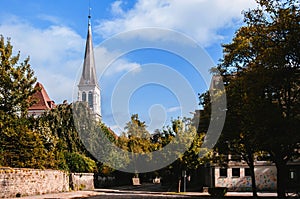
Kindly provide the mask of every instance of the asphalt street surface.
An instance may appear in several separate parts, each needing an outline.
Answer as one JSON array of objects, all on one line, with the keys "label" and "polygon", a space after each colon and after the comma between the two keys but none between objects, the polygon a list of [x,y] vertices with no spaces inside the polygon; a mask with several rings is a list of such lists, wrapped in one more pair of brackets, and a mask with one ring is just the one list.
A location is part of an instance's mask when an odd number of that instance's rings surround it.
[{"label": "asphalt street surface", "polygon": [[[181,193],[171,192],[167,190],[159,184],[144,184],[141,186],[130,186],[118,187],[111,189],[98,189],[94,190],[99,193],[95,196],[88,197],[91,199],[136,199],[144,199],[142,198],[150,199],[148,198],[155,199],[174,199],[172,198],[181,199],[179,198],[188,199],[200,198],[204,199],[207,198],[211,198],[208,193],[193,192]],[[237,195],[236,196],[233,192],[231,195],[225,197],[228,199],[233,198],[233,199],[242,198],[253,198],[251,193],[246,193],[242,194],[240,193],[236,193]],[[265,194],[263,197],[264,199],[271,198],[276,198],[273,194],[267,195],[269,194]]]},{"label": "asphalt street surface", "polygon": [[[106,189],[98,189],[87,191],[76,191],[57,193],[41,195],[31,196],[26,196],[21,198],[28,199],[80,199],[84,198],[95,199],[132,199],[139,198],[166,199],[181,198],[186,199],[186,198],[190,199],[199,198],[203,199],[207,198],[211,198],[208,193],[205,193],[198,191],[193,192],[188,190],[188,192],[182,193],[177,193],[171,190],[166,187],[164,187],[159,184],[151,184],[153,183],[145,184],[144,183],[140,186],[124,186],[114,187]],[[253,198],[251,192],[228,192],[225,197],[227,199],[249,198]],[[275,193],[269,193],[266,192],[262,193],[258,193],[260,197],[265,199],[272,198],[277,198]]]}]

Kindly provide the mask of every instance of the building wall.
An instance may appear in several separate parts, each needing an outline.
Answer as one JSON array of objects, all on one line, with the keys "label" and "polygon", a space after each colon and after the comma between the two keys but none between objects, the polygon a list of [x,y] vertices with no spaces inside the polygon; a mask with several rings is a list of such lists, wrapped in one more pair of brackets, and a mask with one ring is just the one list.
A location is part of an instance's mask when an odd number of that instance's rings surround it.
[{"label": "building wall", "polygon": [[88,102],[88,96],[89,92],[92,92],[93,94],[93,108],[92,106],[93,113],[99,116],[101,116],[101,99],[100,90],[97,86],[93,85],[86,85],[82,86],[82,85],[77,88],[79,88],[78,95],[78,101],[84,101],[82,98],[82,95],[84,91],[86,94],[86,99],[85,101]]},{"label": "building wall", "polygon": [[15,197],[20,196],[37,195],[49,193],[55,193],[69,191],[69,174],[62,171],[54,170],[25,169],[11,168],[0,168],[0,198]]},{"label": "building wall", "polygon": [[28,116],[34,116],[32,117],[36,118],[40,116],[46,111],[48,110],[28,110]]},{"label": "building wall", "polygon": [[[231,191],[251,191],[251,187],[252,183],[251,181],[251,177],[245,175],[245,168],[247,168],[247,166],[243,165],[232,165],[227,167],[227,177],[221,176],[220,175],[220,167],[215,167],[215,186],[218,187],[226,187]],[[274,191],[276,190],[277,182],[277,176],[276,167],[273,165],[256,165],[255,168],[255,173],[256,183],[258,191]],[[240,168],[240,176],[238,177],[232,175],[232,169],[234,168]]]}]

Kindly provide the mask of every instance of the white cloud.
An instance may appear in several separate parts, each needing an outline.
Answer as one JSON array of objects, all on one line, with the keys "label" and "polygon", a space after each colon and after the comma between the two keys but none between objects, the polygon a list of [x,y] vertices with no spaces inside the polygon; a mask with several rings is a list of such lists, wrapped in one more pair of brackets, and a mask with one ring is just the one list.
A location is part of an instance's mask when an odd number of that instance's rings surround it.
[{"label": "white cloud", "polygon": [[134,73],[138,73],[141,69],[141,65],[135,62],[130,62],[124,59],[119,59],[110,66],[105,74],[106,75],[112,75],[118,73],[132,71]]},{"label": "white cloud", "polygon": [[[38,79],[45,87],[50,97],[59,104],[65,99],[72,101],[74,96],[73,93],[77,85],[77,81],[82,68],[85,43],[85,38],[82,38],[80,35],[70,28],[62,25],[52,25],[45,28],[38,28],[34,26],[27,21],[21,19],[15,16],[11,16],[9,21],[0,21],[0,32],[5,38],[9,37],[13,46],[15,55],[19,50],[21,53],[20,61],[22,61],[28,56],[30,56],[30,63]],[[139,71],[140,65],[134,62],[132,63],[124,59],[118,59],[119,52],[111,52],[104,48],[95,48],[95,56],[98,75],[100,74],[109,66],[105,74],[107,76],[111,76],[117,73],[126,72],[132,70]],[[51,18],[51,16],[46,17]]]},{"label": "white cloud", "polygon": [[57,17],[49,15],[44,14],[40,14],[38,17],[43,20],[47,21],[54,24],[60,24],[62,21]]},{"label": "white cloud", "polygon": [[155,27],[171,29],[185,33],[195,39],[203,45],[209,45],[220,40],[225,36],[218,32],[220,29],[233,26],[236,21],[240,21],[242,17],[241,11],[255,5],[255,1],[237,0],[227,1],[229,0],[195,0],[183,1],[161,0],[138,0],[132,9],[126,11],[122,10],[121,6],[122,2],[119,0],[112,4],[111,10],[114,15],[118,15],[114,19],[103,21],[100,24],[96,29],[103,37],[107,38],[117,33],[125,31],[148,27]]},{"label": "white cloud", "polygon": [[120,0],[119,0],[115,1],[115,2],[111,4],[111,12],[115,15],[119,16],[124,14],[124,12],[122,8],[121,7],[122,1]]},{"label": "white cloud", "polygon": [[73,56],[77,56],[79,52],[82,52],[84,41],[78,34],[69,28],[64,26],[51,26],[45,29],[39,29],[34,27],[30,24],[21,20],[16,21],[3,23],[0,27],[1,33],[6,37],[11,37],[14,44],[14,47],[21,50],[23,54],[27,54],[33,57],[34,55],[34,60],[40,62],[60,63],[61,59],[69,58]]},{"label": "white cloud", "polygon": [[174,107],[171,107],[167,109],[167,112],[172,113],[170,112],[175,112],[182,109],[182,107],[178,106]]},{"label": "white cloud", "polygon": [[117,125],[114,125],[110,126],[110,129],[119,136],[120,136],[123,131],[121,127]]},{"label": "white cloud", "polygon": [[72,97],[77,95],[77,93],[73,94],[77,91],[76,88],[74,90],[74,86],[77,86],[75,79],[67,77],[65,74],[54,72],[50,70],[50,71],[46,69],[38,69],[37,68],[36,73],[38,76],[38,81],[40,81],[44,86],[50,98],[55,101],[56,104],[59,104],[63,102],[63,100],[67,100],[71,103],[73,101]]},{"label": "white cloud", "polygon": [[63,99],[72,100],[73,86],[76,80],[76,75],[81,66],[84,49],[84,39],[73,30],[66,26],[54,25],[47,27],[43,29],[34,27],[32,24],[17,17],[9,17],[12,20],[0,21],[0,32],[5,37],[10,37],[14,49],[14,53],[21,52],[21,56],[20,61],[23,61],[25,57],[30,56],[30,63],[38,79],[45,87],[50,97],[57,102],[61,103]]},{"label": "white cloud", "polygon": [[141,66],[140,64],[135,62],[131,62],[123,58],[119,58],[120,54],[119,52],[115,51],[110,51],[108,50],[104,47],[98,47],[94,49],[95,59],[97,69],[96,69],[98,74],[102,76],[102,75],[109,76],[126,72],[131,71],[135,73],[139,72],[141,70]]}]

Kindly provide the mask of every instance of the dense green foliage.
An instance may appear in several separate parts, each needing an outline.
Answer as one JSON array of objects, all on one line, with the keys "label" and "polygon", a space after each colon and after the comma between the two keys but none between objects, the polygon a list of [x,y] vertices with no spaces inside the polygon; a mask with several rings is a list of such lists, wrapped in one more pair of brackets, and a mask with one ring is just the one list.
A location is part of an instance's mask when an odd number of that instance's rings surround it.
[{"label": "dense green foliage", "polygon": [[44,141],[44,146],[49,150],[54,150],[57,155],[55,168],[68,170],[72,172],[91,172],[96,171],[96,163],[93,159],[93,157],[86,149],[82,142],[74,123],[72,104],[65,103],[55,106],[57,107],[48,112],[46,112],[39,117],[34,119],[32,118],[33,123],[32,127],[38,131],[42,137]]},{"label": "dense green foliage", "polygon": [[27,111],[32,102],[31,98],[35,91],[34,86],[36,80],[34,73],[30,66],[28,57],[24,62],[19,62],[20,52],[14,57],[12,47],[9,39],[5,44],[4,36],[0,36],[0,53],[1,58],[0,63],[0,158],[0,166],[39,168],[43,168],[62,169],[74,172],[92,172],[96,170],[96,162],[90,158],[93,158],[86,150],[81,141],[74,124],[71,105],[65,104],[59,105],[54,109],[45,113],[41,116],[37,118],[27,117]]},{"label": "dense green foliage", "polygon": [[227,188],[221,187],[211,187],[208,189],[208,193],[212,196],[210,197],[217,198],[223,198],[227,192]]},{"label": "dense green foliage", "polygon": [[45,149],[41,137],[38,133],[29,129],[26,125],[26,121],[22,119],[19,119],[11,122],[14,122],[8,127],[1,129],[1,148],[0,155],[2,159],[0,160],[1,165],[5,166],[18,167],[24,167],[39,168],[52,167],[53,162],[54,158],[53,159],[53,154]]},{"label": "dense green foliage", "polygon": [[9,40],[5,43],[4,37],[1,34],[0,39],[0,54],[1,58],[0,63],[0,158],[0,165],[4,166],[27,167],[31,167],[42,168],[47,165],[51,164],[46,159],[51,158],[44,149],[42,140],[38,133],[31,130],[28,126],[28,120],[25,118],[27,109],[30,106],[29,99],[35,91],[34,86],[36,79],[32,70],[30,67],[28,58],[23,62],[19,62],[20,53],[13,57],[13,48]]},{"label": "dense green foliage", "polygon": [[27,108],[30,106],[29,99],[35,91],[33,86],[36,81],[33,70],[30,67],[29,61],[29,57],[24,60],[23,62],[19,62],[20,53],[13,57],[13,48],[9,40],[5,43],[4,37],[0,34],[0,78],[0,114],[3,116],[7,116],[11,117],[22,116],[26,115]]},{"label": "dense green foliage", "polygon": [[[245,26],[241,27],[237,32],[231,43],[224,45],[224,57],[218,68],[222,75],[226,88],[226,92],[228,104],[228,108],[225,126],[223,130],[222,136],[218,143],[217,150],[224,153],[228,152],[241,155],[251,168],[253,174],[253,162],[256,153],[265,152],[270,155],[270,159],[276,164],[277,170],[277,190],[280,198],[285,197],[285,188],[287,177],[286,164],[295,156],[300,157],[296,149],[299,148],[300,138],[299,130],[300,126],[300,41],[300,17],[299,2],[296,0],[273,0],[269,1],[261,0],[257,0],[258,5],[257,8],[244,12]],[[255,187],[255,181],[251,182]],[[254,180],[254,174],[251,179]],[[207,110],[211,107],[207,106]]]},{"label": "dense green foliage", "polygon": [[96,172],[97,170],[97,166],[95,161],[90,158],[86,157],[86,156],[79,153],[72,153],[66,152],[65,155],[66,162],[70,171],[75,172]]},{"label": "dense green foliage", "polygon": [[[149,175],[163,177],[164,181],[170,183],[170,186],[180,187],[181,177],[183,171],[190,173],[198,168],[202,164],[204,163],[205,157],[201,157],[198,155],[201,149],[201,146],[203,142],[204,134],[198,134],[195,127],[189,119],[179,119],[173,120],[171,125],[162,129],[158,129],[151,135],[146,129],[145,123],[139,120],[138,115],[134,114],[131,118],[131,121],[127,123],[124,134],[118,138],[117,144],[119,147],[132,153],[131,161],[139,161],[137,154],[147,155],[147,162],[154,164],[156,163],[152,161],[160,161],[152,158],[151,152],[160,150],[171,142],[178,147],[171,151],[169,151],[170,155],[166,154],[164,158],[169,158],[176,154],[177,158],[173,163]],[[187,148],[187,149],[183,154],[181,151],[182,147]],[[136,164],[128,162],[129,166],[131,163],[134,167]],[[187,143],[192,143],[188,146],[186,146]],[[138,172],[134,175],[138,176]]]}]

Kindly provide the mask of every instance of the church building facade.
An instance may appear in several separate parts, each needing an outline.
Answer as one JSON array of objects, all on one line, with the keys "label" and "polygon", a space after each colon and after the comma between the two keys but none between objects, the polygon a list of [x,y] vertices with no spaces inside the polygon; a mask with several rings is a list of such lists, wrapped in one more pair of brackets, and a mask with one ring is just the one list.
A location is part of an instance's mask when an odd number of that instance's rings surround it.
[{"label": "church building facade", "polygon": [[85,102],[87,102],[89,107],[97,120],[101,120],[101,97],[100,88],[97,80],[95,63],[93,46],[92,39],[92,32],[90,19],[91,17],[89,14],[88,21],[88,30],[86,42],[85,52],[82,73],[78,86],[78,101]]}]

